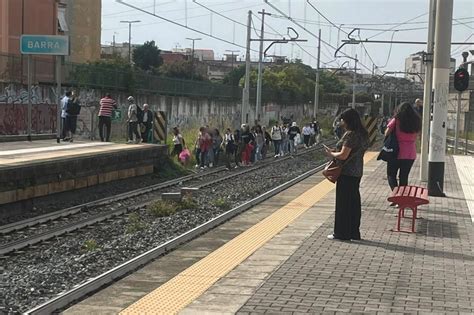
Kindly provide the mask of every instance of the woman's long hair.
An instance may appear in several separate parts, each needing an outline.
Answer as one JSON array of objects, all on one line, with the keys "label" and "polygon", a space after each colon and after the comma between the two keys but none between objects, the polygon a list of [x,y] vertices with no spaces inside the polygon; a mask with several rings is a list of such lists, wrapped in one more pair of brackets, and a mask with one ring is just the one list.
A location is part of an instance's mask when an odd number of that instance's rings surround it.
[{"label": "woman's long hair", "polygon": [[355,132],[361,134],[364,138],[368,138],[368,133],[366,129],[363,125],[359,114],[355,109],[349,108],[344,111],[340,116],[340,118],[344,120],[346,127],[347,130]]},{"label": "woman's long hair", "polygon": [[406,133],[418,133],[421,129],[421,118],[417,112],[416,112],[411,104],[406,101],[398,106],[398,108],[395,117],[399,122],[399,126],[400,130]]}]

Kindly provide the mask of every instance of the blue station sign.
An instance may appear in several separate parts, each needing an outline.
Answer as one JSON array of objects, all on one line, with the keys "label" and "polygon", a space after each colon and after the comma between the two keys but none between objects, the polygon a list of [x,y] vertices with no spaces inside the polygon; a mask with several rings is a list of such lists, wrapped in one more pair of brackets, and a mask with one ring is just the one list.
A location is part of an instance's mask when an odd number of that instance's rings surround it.
[{"label": "blue station sign", "polygon": [[69,36],[55,35],[22,35],[20,41],[20,50],[22,54],[54,55],[69,55]]}]

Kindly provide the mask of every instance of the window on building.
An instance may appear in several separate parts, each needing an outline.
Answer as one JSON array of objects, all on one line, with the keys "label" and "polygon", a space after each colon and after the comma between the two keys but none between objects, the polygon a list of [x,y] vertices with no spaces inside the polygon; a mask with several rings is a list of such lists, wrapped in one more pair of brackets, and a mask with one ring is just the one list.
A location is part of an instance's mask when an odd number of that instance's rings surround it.
[{"label": "window on building", "polygon": [[66,8],[64,7],[58,7],[58,27],[59,31],[63,32],[67,32],[69,31],[68,26],[66,20]]}]

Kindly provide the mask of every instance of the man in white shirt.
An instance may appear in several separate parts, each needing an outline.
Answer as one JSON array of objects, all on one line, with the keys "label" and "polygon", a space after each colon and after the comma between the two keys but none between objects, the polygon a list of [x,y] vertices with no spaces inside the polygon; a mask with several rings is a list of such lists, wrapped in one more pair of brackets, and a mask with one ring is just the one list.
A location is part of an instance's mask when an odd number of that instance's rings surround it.
[{"label": "man in white shirt", "polygon": [[66,136],[68,131],[68,127],[66,121],[67,114],[66,111],[66,107],[68,102],[71,97],[72,93],[71,91],[67,91],[65,94],[65,95],[61,100],[61,118],[62,123],[61,136],[61,140],[64,140]]}]

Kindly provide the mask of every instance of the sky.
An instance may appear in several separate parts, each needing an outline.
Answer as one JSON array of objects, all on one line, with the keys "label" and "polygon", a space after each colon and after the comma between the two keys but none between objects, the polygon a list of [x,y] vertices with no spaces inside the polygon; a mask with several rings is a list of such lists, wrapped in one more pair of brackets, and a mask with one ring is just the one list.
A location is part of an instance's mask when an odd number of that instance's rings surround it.
[{"label": "sky", "polygon": [[[128,42],[128,24],[119,23],[124,20],[141,20],[132,26],[132,43],[137,44],[153,40],[160,49],[185,48],[191,47],[191,41],[185,38],[202,38],[194,43],[196,48],[214,49],[216,59],[221,59],[233,49],[243,60],[245,56],[246,30],[248,11],[252,10],[252,40],[260,35],[261,15],[257,13],[263,9],[272,15],[265,15],[265,39],[277,39],[287,35],[287,27],[293,27],[306,42],[279,44],[273,45],[268,51],[269,55],[283,55],[290,59],[298,58],[315,68],[317,60],[317,37],[319,28],[322,34],[321,67],[337,67],[349,58],[334,58],[335,49],[339,46],[353,28],[361,28],[353,33],[356,39],[416,41],[427,41],[429,0],[309,0],[268,0],[269,5],[263,0],[124,0],[121,1],[145,11],[143,12],[112,0],[102,0],[102,44],[111,44],[114,36],[117,43]],[[352,58],[357,54],[362,72],[371,73],[373,62],[382,71],[403,71],[406,57],[411,54],[426,49],[426,44],[385,44],[367,43],[363,45],[347,45],[340,50]],[[452,42],[474,42],[474,0],[454,0]],[[460,65],[462,51],[474,50],[474,45],[451,45],[451,53]],[[252,42],[251,58],[256,60],[258,55],[259,42]],[[169,20],[169,22],[152,15],[154,14]],[[296,23],[292,22],[286,16],[290,16]],[[318,13],[312,6],[316,8],[323,16]],[[268,46],[266,41],[264,49]]]}]

